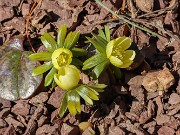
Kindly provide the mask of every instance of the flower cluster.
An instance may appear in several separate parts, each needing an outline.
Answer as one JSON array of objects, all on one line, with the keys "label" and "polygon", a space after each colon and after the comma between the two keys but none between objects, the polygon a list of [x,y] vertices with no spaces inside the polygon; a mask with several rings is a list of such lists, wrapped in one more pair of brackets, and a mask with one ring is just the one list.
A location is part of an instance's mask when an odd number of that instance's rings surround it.
[{"label": "flower cluster", "polygon": [[99,35],[92,33],[95,39],[87,37],[87,38],[94,46],[99,52],[84,62],[84,63],[76,57],[86,55],[86,50],[79,48],[75,47],[75,45],[78,41],[80,33],[75,31],[67,34],[67,27],[64,25],[59,28],[57,38],[57,43],[50,34],[46,33],[42,36],[41,35],[41,40],[48,52],[41,52],[35,53],[29,56],[32,60],[44,61],[44,64],[41,65],[33,70],[33,75],[38,75],[43,73],[49,70],[45,78],[45,86],[52,84],[52,87],[58,86],[66,91],[60,106],[59,113],[60,116],[63,116],[67,109],[68,109],[71,114],[75,115],[81,112],[80,101],[80,97],[84,99],[87,104],[93,104],[93,100],[99,100],[99,92],[103,92],[103,89],[107,86],[104,84],[100,84],[88,85],[80,84],[80,70],[75,66],[83,66],[82,69],[86,70],[94,67],[93,71],[92,71],[97,79],[101,73],[105,70],[110,63],[118,69],[121,68],[125,68],[129,67],[132,63],[136,53],[132,50],[127,50],[130,46],[131,42],[130,38],[126,37],[121,37],[110,41],[110,31],[108,27],[105,27],[105,33],[101,30],[99,30]]},{"label": "flower cluster", "polygon": [[[30,59],[33,60],[44,61],[44,64],[41,65],[32,71],[34,76],[42,74],[48,71],[49,71],[46,76],[45,79],[45,86],[48,86],[52,84],[52,88],[56,86],[56,83],[54,79],[54,75],[58,73],[58,71],[61,67],[66,66],[71,64],[81,66],[82,64],[82,62],[76,57],[86,55],[86,50],[83,50],[85,49],[75,47],[75,46],[78,41],[80,34],[80,33],[75,31],[67,34],[67,29],[66,25],[63,25],[59,28],[57,38],[57,43],[54,39],[50,34],[46,33],[45,33],[41,36],[41,40],[43,44],[47,50],[47,52],[41,52],[35,53],[29,56]],[[74,58],[73,56],[74,54]]]}]

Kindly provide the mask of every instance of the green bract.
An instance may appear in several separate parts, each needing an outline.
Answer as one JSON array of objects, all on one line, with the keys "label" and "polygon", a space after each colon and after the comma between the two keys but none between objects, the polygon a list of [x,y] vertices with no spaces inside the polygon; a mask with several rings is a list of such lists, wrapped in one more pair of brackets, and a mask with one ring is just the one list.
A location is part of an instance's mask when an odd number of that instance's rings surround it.
[{"label": "green bract", "polygon": [[[54,84],[55,84],[54,81],[54,74],[58,72],[58,70],[61,66],[65,66],[70,64],[82,66],[82,62],[78,59],[76,57],[85,55],[86,53],[86,51],[85,50],[80,48],[74,47],[75,45],[78,41],[80,34],[80,33],[75,31],[67,34],[67,29],[66,25],[62,25],[58,30],[57,41],[57,43],[54,39],[50,34],[46,33],[43,34],[40,39],[48,51],[49,52],[41,52],[35,53],[29,56],[30,59],[33,60],[44,61],[44,64],[40,66],[33,70],[33,74],[34,76],[42,74],[47,71],[50,70],[48,74],[46,75],[45,80],[45,86],[49,86],[51,83]],[[54,87],[55,85],[53,85],[53,86]]]},{"label": "green bract", "polygon": [[80,79],[80,72],[78,68],[72,65],[67,65],[65,66],[61,66],[58,70],[58,74],[56,74],[54,75],[54,79],[58,86],[63,89],[68,91],[65,94],[60,106],[59,115],[62,117],[67,109],[68,107],[69,112],[74,115],[81,112],[80,101],[80,97],[82,97],[85,101],[87,103],[92,105],[93,103],[92,99],[93,100],[99,100],[99,96],[98,98],[99,93],[97,92],[101,92],[104,90],[101,90],[107,86],[103,84],[98,84],[90,86],[88,85],[78,84]]},{"label": "green bract", "polygon": [[93,33],[92,34],[94,38],[91,38],[87,37],[88,41],[93,44],[93,45],[97,50],[98,52],[93,56],[88,59],[83,63],[83,68],[81,69],[86,70],[92,68],[93,68],[92,73],[92,74],[94,78],[98,78],[101,73],[111,64],[110,67],[114,72],[117,77],[119,77],[120,72],[119,68],[126,68],[130,66],[132,64],[135,57],[135,51],[133,50],[126,50],[130,47],[131,43],[131,39],[127,37],[120,37],[113,40],[110,40],[110,31],[108,27],[106,25],[105,27],[105,32],[104,32],[101,30],[99,30],[98,35],[97,35]]},{"label": "green bract", "polygon": [[60,117],[62,117],[67,109],[68,109],[71,114],[76,115],[76,114],[81,112],[80,99],[80,97],[84,99],[86,103],[91,105],[93,104],[93,100],[99,100],[99,93],[97,92],[103,92],[103,89],[107,86],[103,84],[87,85],[80,84],[82,85],[78,85],[72,89],[71,89],[66,92],[60,105],[59,114]]},{"label": "green bract", "polygon": [[58,74],[56,74],[54,75],[54,79],[58,86],[63,89],[67,91],[64,96],[63,100],[60,107],[59,114],[62,117],[68,107],[68,109],[71,114],[76,115],[76,114],[81,112],[80,101],[80,97],[82,97],[85,101],[87,103],[92,105],[93,103],[92,99],[93,100],[99,100],[99,96],[98,98],[99,93],[97,92],[101,92],[104,90],[101,90],[107,86],[103,84],[98,84],[90,86],[88,85],[78,84],[80,79],[80,72],[78,68],[72,65],[67,65],[65,66],[61,66],[58,70]]}]

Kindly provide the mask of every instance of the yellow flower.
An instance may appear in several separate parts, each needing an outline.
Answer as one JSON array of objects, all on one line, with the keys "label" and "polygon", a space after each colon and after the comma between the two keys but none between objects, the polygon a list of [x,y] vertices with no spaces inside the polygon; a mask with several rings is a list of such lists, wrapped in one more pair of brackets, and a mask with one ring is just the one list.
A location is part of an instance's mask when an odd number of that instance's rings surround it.
[{"label": "yellow flower", "polygon": [[67,49],[63,48],[60,48],[56,50],[53,52],[51,59],[52,57],[52,62],[53,64],[56,69],[60,69],[61,66],[65,66],[70,64],[72,60],[72,56],[73,56],[71,51]]},{"label": "yellow flower", "polygon": [[80,71],[77,69],[78,68],[72,65],[66,65],[68,66],[63,66],[59,68],[58,72],[59,73],[54,75],[54,79],[58,86],[62,88],[62,89],[69,90],[73,88],[78,85],[78,83],[80,79]]},{"label": "yellow flower", "polygon": [[131,43],[131,39],[127,37],[120,37],[118,38],[117,38],[113,40],[112,40],[107,44],[106,51],[107,58],[109,58],[110,62],[115,66],[121,68],[126,68],[130,66],[133,62],[133,60],[135,57],[135,51],[131,50],[126,50],[130,47]]}]

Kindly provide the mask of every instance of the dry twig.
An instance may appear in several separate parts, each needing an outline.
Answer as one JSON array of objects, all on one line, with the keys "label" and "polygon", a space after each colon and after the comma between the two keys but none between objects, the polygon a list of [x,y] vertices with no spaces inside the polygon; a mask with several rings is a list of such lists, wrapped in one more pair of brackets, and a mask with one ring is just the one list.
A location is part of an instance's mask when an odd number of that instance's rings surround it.
[{"label": "dry twig", "polygon": [[[178,5],[178,4],[177,0],[176,0],[175,4],[169,7],[164,8],[159,10],[155,10],[155,11],[144,14],[137,17],[137,18],[148,17],[153,17],[151,16],[155,17],[153,16],[158,16],[170,10],[171,10],[175,9]],[[157,15],[157,13],[158,13],[158,14]]]},{"label": "dry twig", "polygon": [[29,27],[29,22],[31,18],[32,15],[39,5],[41,4],[42,0],[36,0],[31,9],[30,10],[30,11],[26,19],[26,35],[29,43],[31,47],[33,52],[36,52],[33,47],[30,40],[29,36],[28,25]]}]

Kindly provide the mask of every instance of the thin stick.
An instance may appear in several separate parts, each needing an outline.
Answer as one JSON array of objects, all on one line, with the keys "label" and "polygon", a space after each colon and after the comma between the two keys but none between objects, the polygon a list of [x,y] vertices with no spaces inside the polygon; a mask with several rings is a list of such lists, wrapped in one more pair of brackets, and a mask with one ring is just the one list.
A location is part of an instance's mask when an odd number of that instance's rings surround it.
[{"label": "thin stick", "polygon": [[149,33],[153,35],[154,36],[161,37],[161,35],[159,35],[159,34],[152,31],[150,29],[144,28],[138,25],[133,22],[132,22],[127,19],[126,19],[122,16],[117,14],[113,11],[107,7],[101,2],[99,0],[95,0],[96,2],[109,12],[116,16],[117,17],[121,19],[125,22],[139,29]]},{"label": "thin stick", "polygon": [[[155,14],[158,15],[160,15],[169,10],[172,10],[178,6],[178,2],[174,1],[177,3],[172,6],[168,7],[162,9],[156,10],[155,11],[144,14],[137,17],[138,18],[147,17],[145,16],[149,17],[155,15]],[[157,12],[161,12],[163,13],[157,14],[155,13],[159,13]]]},{"label": "thin stick", "polygon": [[36,0],[36,2],[35,2],[30,10],[30,11],[26,19],[26,35],[29,43],[33,52],[36,52],[31,43],[29,36],[28,28],[30,19],[32,15],[39,5],[41,4],[42,0],[38,0],[40,1]]},{"label": "thin stick", "polygon": [[21,1],[18,8],[18,12],[20,12],[23,4],[24,0],[21,0]]},{"label": "thin stick", "polygon": [[167,34],[169,36],[173,38],[180,43],[180,40],[179,35],[176,34],[171,32],[171,31],[166,30],[162,28],[157,25],[156,25],[153,23],[146,22],[145,20],[139,19],[133,19],[133,21],[140,23],[144,25],[152,26],[156,28],[160,31]]}]

